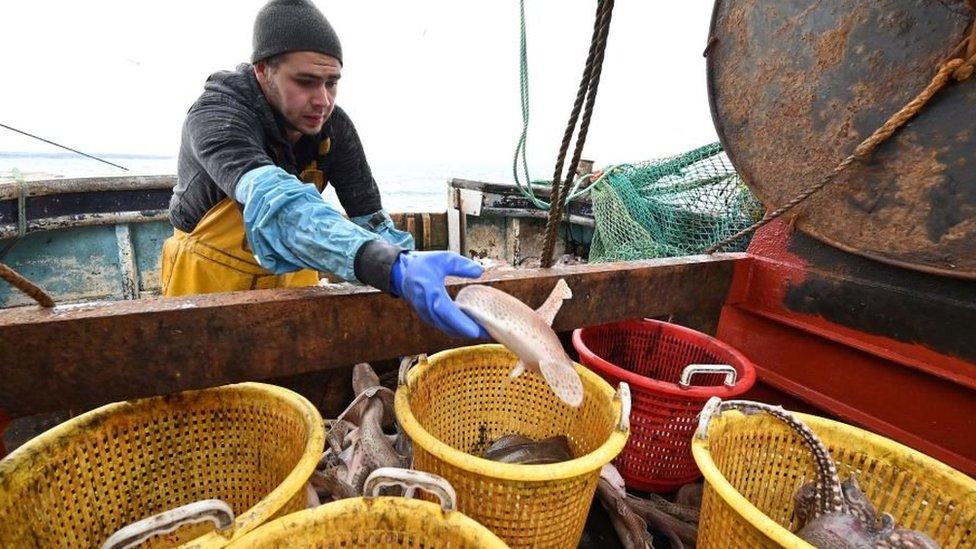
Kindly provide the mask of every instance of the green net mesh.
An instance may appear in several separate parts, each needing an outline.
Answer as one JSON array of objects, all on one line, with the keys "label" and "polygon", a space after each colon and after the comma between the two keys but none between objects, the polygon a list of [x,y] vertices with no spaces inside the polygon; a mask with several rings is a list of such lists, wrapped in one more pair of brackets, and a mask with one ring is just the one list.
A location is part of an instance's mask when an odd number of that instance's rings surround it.
[{"label": "green net mesh", "polygon": [[[714,143],[677,156],[616,167],[590,189],[596,226],[588,255],[591,263],[645,259],[696,254],[762,218],[763,207],[738,176],[719,143]],[[748,243],[747,236],[726,247],[723,251],[743,251]]]}]

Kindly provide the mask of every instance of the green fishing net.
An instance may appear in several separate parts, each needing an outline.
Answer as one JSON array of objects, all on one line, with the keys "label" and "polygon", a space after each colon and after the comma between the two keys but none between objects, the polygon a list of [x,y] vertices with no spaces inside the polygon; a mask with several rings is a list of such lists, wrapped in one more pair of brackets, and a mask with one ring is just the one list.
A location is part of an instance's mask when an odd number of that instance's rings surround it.
[{"label": "green fishing net", "polygon": [[[595,225],[589,256],[590,263],[636,260],[697,254],[714,244],[748,226],[762,217],[764,208],[743,183],[718,142],[676,156],[633,164],[620,165],[612,169],[590,189]],[[722,251],[742,251],[747,247],[749,236],[744,236]]]}]

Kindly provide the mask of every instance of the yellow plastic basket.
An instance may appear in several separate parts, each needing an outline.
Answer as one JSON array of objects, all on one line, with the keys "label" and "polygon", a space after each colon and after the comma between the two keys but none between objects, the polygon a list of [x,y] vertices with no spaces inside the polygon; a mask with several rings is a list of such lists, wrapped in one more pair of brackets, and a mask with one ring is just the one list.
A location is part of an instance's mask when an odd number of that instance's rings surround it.
[{"label": "yellow plastic basket", "polygon": [[194,524],[148,540],[151,546],[171,546],[189,542],[192,547],[219,547],[274,517],[306,508],[305,488],[324,447],[324,423],[314,406],[298,394],[272,385],[248,383],[106,405],[56,426],[23,445],[0,462],[0,547],[98,547],[117,530],[143,518],[200,500],[216,498],[225,501],[238,516],[220,534],[207,524]]},{"label": "yellow plastic basket", "polygon": [[[699,548],[758,547],[812,548],[794,534],[793,496],[801,485],[813,478],[814,469],[810,449],[780,421],[767,414],[744,415],[736,411],[727,411],[709,421],[706,439],[694,438],[692,453],[706,480],[698,538]],[[928,456],[885,438],[845,424],[810,415],[795,414],[822,439],[836,462],[842,479],[855,471],[860,486],[879,512],[891,513],[898,526],[923,531],[946,549],[976,547],[976,481]]]},{"label": "yellow plastic basket", "polygon": [[[314,548],[348,548],[352,547],[399,548],[503,549],[507,546],[486,528],[456,510],[456,500],[454,492],[444,480],[425,473],[384,468],[373,471],[365,483],[364,492],[372,497],[349,498],[285,516],[261,526],[233,543],[227,549]],[[430,479],[442,485],[434,490],[441,498],[441,506],[431,502],[401,497],[374,497],[381,487],[390,485],[429,488]],[[428,477],[418,483],[415,479]]]},{"label": "yellow plastic basket", "polygon": [[[508,374],[518,359],[501,345],[480,345],[441,352],[430,357],[402,376],[395,402],[397,419],[413,443],[414,468],[443,476],[457,489],[459,510],[490,529],[512,547],[575,547],[580,539],[602,466],[610,462],[623,448],[628,437],[629,391],[624,383],[619,398],[603,379],[577,364],[584,388],[584,399],[578,409],[565,405],[557,398],[541,376],[529,373],[511,381]],[[499,463],[478,457],[492,441],[511,432],[538,439],[565,434],[576,459],[549,465],[519,465]]]}]

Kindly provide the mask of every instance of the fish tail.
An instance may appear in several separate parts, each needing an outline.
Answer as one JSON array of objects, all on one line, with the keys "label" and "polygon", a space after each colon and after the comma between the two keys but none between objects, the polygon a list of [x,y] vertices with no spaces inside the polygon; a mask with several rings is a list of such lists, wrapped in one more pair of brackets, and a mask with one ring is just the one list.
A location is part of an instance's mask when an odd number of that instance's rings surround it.
[{"label": "fish tail", "polygon": [[553,291],[555,293],[562,299],[570,299],[574,296],[570,288],[564,279],[560,278],[557,283]]}]

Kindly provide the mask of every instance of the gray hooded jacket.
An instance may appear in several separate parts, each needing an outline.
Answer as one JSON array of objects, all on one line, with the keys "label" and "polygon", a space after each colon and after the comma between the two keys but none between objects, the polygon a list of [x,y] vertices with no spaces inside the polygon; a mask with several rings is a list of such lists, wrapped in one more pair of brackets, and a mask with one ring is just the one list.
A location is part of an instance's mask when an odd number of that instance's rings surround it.
[{"label": "gray hooded jacket", "polygon": [[[173,226],[185,232],[191,232],[210,209],[226,197],[233,197],[235,188],[242,175],[255,168],[273,164],[296,176],[313,160],[318,160],[320,170],[324,171],[328,183],[332,184],[347,215],[355,217],[376,213],[382,209],[380,195],[353,123],[338,105],[317,136],[304,136],[294,144],[288,143],[284,132],[284,119],[268,102],[260,88],[250,64],[242,64],[234,71],[222,71],[209,76],[203,93],[189,110],[183,127],[177,172],[177,181],[169,207],[169,217]],[[356,276],[360,281],[389,292],[390,269],[398,254],[405,249],[379,239],[364,244],[356,253],[355,264]],[[331,151],[323,157],[318,156],[319,143],[331,138]]]}]

